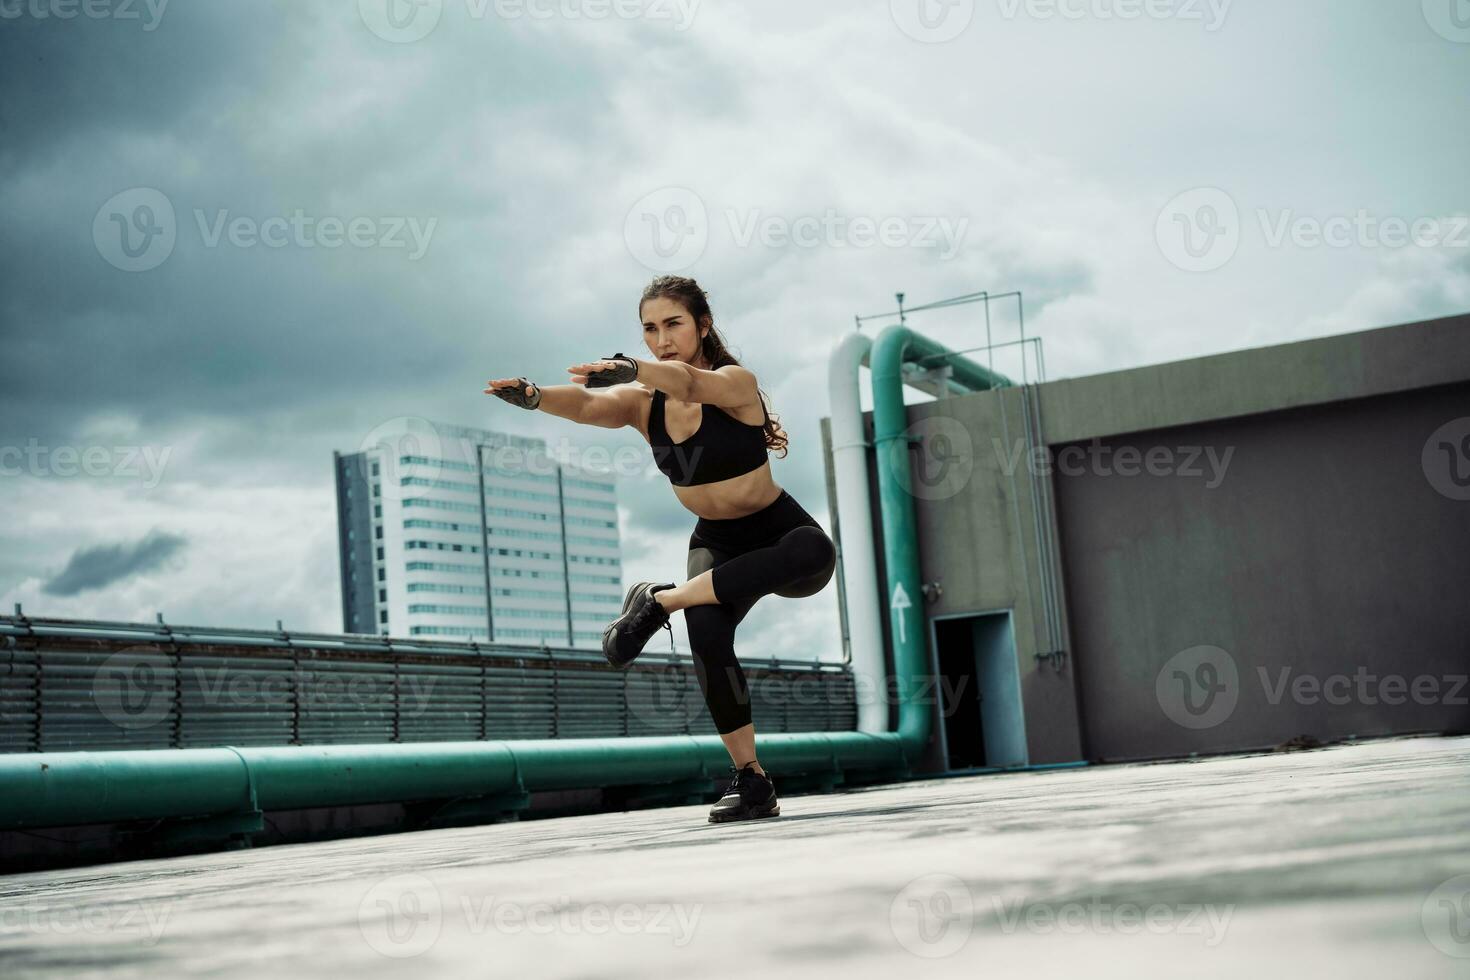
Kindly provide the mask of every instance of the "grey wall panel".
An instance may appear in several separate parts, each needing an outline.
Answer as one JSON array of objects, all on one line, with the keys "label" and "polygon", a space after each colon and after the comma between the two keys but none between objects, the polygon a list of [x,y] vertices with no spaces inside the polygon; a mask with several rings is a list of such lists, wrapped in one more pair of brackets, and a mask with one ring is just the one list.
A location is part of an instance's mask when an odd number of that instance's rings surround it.
[{"label": "grey wall panel", "polygon": [[1042,387],[1045,440],[1051,444],[1248,415],[1456,383],[1470,377],[1470,313],[1445,318],[1226,353],[1051,382]]},{"label": "grey wall panel", "polygon": [[925,464],[932,474],[946,474],[929,485],[915,484],[922,580],[939,583],[942,592],[921,603],[927,617],[943,617],[1010,611],[1014,618],[1014,636],[1030,761],[1036,765],[1081,760],[1081,735],[1077,721],[1075,684],[1069,659],[1039,661],[1038,654],[1046,654],[1048,627],[1042,580],[1045,550],[1037,532],[1038,486],[1029,478],[1021,388],[1011,388],[909,405],[910,431],[921,440],[912,449],[914,465]]},{"label": "grey wall panel", "polygon": [[[1062,550],[1088,757],[1096,760],[1152,757],[1266,747],[1304,733],[1323,740],[1401,732],[1470,730],[1470,690],[1462,683],[1470,665],[1470,503],[1437,490],[1421,462],[1427,439],[1446,422],[1470,415],[1470,383],[1460,383],[1071,444],[1076,452],[1098,447],[1114,465],[1057,466],[1056,483]],[[1116,452],[1127,446],[1141,454],[1163,447],[1179,473],[1123,475],[1116,471]],[[1227,461],[1221,477],[1189,475],[1182,463],[1193,446]],[[1059,465],[1067,446],[1053,446]],[[1195,462],[1208,473],[1207,455]],[[1402,692],[1390,676],[1405,678]]]}]

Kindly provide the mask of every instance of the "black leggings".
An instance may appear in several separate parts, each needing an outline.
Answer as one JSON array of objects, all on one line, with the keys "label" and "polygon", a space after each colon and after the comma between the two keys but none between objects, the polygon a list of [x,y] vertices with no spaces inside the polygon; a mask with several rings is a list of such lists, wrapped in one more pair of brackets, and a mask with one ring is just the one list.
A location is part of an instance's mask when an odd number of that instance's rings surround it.
[{"label": "black leggings", "polygon": [[687,577],[692,578],[711,568],[714,592],[719,603],[686,607],[683,611],[698,680],[718,733],[727,734],[751,723],[750,697],[745,675],[734,653],[734,629],[758,599],[769,593],[795,599],[815,594],[829,583],[836,565],[836,546],[819,524],[783,489],[779,497],[764,509],[739,518],[719,520],[699,519],[689,541]]}]

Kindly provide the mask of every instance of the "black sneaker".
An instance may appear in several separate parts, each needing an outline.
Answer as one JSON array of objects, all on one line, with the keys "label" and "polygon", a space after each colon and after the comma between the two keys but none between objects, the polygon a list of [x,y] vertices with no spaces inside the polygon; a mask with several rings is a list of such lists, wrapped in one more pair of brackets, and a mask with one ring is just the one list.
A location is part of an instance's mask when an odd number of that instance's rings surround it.
[{"label": "black sneaker", "polygon": [[654,592],[675,587],[674,583],[660,584],[641,582],[632,586],[627,593],[621,616],[604,629],[602,647],[606,658],[615,668],[627,668],[642,651],[652,634],[660,628],[668,629],[672,654],[674,650],[672,627],[669,622],[669,615],[653,596]]},{"label": "black sneaker", "polygon": [[709,815],[709,823],[779,816],[780,808],[772,780],[754,769],[754,763],[749,763],[738,771],[733,765],[728,768],[734,774],[724,796],[714,805]]}]

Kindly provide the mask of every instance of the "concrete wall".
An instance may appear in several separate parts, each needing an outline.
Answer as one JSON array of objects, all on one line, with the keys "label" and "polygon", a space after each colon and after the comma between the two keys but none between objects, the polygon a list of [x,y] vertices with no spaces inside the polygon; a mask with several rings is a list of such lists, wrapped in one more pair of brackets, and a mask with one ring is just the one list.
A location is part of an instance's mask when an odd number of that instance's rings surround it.
[{"label": "concrete wall", "polygon": [[[1470,435],[1470,317],[1458,316],[1057,382],[1041,389],[1043,429],[1057,468],[1053,474],[1086,757],[1118,759],[1267,747],[1298,736],[1327,740],[1401,732],[1470,730],[1470,601],[1470,501],[1455,494],[1448,456],[1425,452],[1432,435],[1462,418]],[[1126,476],[1117,453],[1126,446],[1136,454]]]},{"label": "concrete wall", "polygon": [[[1425,439],[1444,423],[1470,411],[1470,382],[1103,439],[1106,449],[1153,449],[1202,448],[1229,464],[1212,475],[1126,476],[1091,471],[1058,477],[1058,508],[1088,755],[1101,760],[1271,746],[1303,734],[1323,741],[1404,732],[1470,729],[1470,600],[1470,502],[1444,497],[1426,478],[1420,464]],[[1409,678],[1422,678],[1419,696],[1408,690]],[[1405,688],[1396,692],[1388,676],[1403,677]]]},{"label": "concrete wall", "polygon": [[[1470,730],[1470,689],[1455,686],[1470,669],[1470,505],[1428,461],[1425,442],[1442,426],[1470,417],[1470,315],[1045,383],[1032,389],[1039,453],[1028,457],[1021,388],[951,397],[908,407],[928,475],[915,481],[922,577],[943,590],[923,607],[930,618],[1012,610],[1030,763],[1161,757],[1272,746],[1300,734],[1324,740],[1398,732]],[[1390,673],[1421,684],[1399,704]],[[1043,659],[1056,636],[1063,656]],[[1059,598],[1055,612],[1045,598],[1049,586]]]},{"label": "concrete wall", "polygon": [[1043,495],[1035,492],[1025,461],[1022,390],[1015,388],[942,399],[909,407],[911,432],[923,440],[924,453],[917,453],[910,464],[929,468],[928,485],[922,475],[915,482],[922,582],[938,584],[938,593],[922,605],[929,620],[1010,610],[1012,617],[1030,764],[1073,761],[1083,757],[1072,667],[1068,660],[1039,660],[1038,655],[1051,652],[1042,578],[1047,558],[1044,540],[1037,533],[1038,507],[1043,519],[1050,519]]}]

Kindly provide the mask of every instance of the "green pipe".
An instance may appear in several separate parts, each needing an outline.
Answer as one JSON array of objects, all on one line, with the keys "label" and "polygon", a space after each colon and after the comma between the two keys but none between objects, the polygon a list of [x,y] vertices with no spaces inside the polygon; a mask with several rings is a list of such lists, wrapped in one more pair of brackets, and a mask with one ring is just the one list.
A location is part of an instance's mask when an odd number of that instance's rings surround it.
[{"label": "green pipe", "polygon": [[[887,575],[884,597],[889,616],[895,678],[898,684],[921,684],[931,673],[918,552],[918,541],[909,447],[922,441],[911,434],[903,398],[903,363],[940,355],[948,358],[953,380],[973,392],[1012,385],[1012,381],[952,352],[898,323],[879,331],[869,355],[874,409],[874,446],[878,464],[879,501]],[[924,745],[930,738],[934,705],[923,707],[912,704],[916,689],[900,690],[901,703],[911,709],[900,713],[899,736],[905,745]]]},{"label": "green pipe", "polygon": [[[568,739],[0,754],[0,830],[78,825],[161,818],[195,818],[307,807],[465,798],[545,790],[657,784],[724,776],[730,760],[718,736],[668,736],[607,739]],[[850,769],[907,774],[930,742],[936,708],[923,682],[929,671],[909,462],[907,420],[902,398],[902,362],[951,352],[897,324],[880,332],[870,353],[881,510],[890,597],[904,596],[910,605],[896,604],[892,630],[899,727],[893,732],[824,732],[763,734],[758,741],[762,763],[777,773],[838,775]],[[960,357],[952,358],[953,380],[973,390],[1011,385],[1010,381]]]},{"label": "green pipe", "polygon": [[[728,754],[717,736],[673,736],[606,739],[573,739],[30,753],[0,755],[0,830],[91,824],[154,818],[188,818],[310,807],[460,798],[542,790],[641,785],[722,777],[730,764]],[[898,733],[818,732],[773,734],[759,737],[761,762],[777,772],[839,774],[846,770],[880,769],[906,774],[913,750]]]}]

